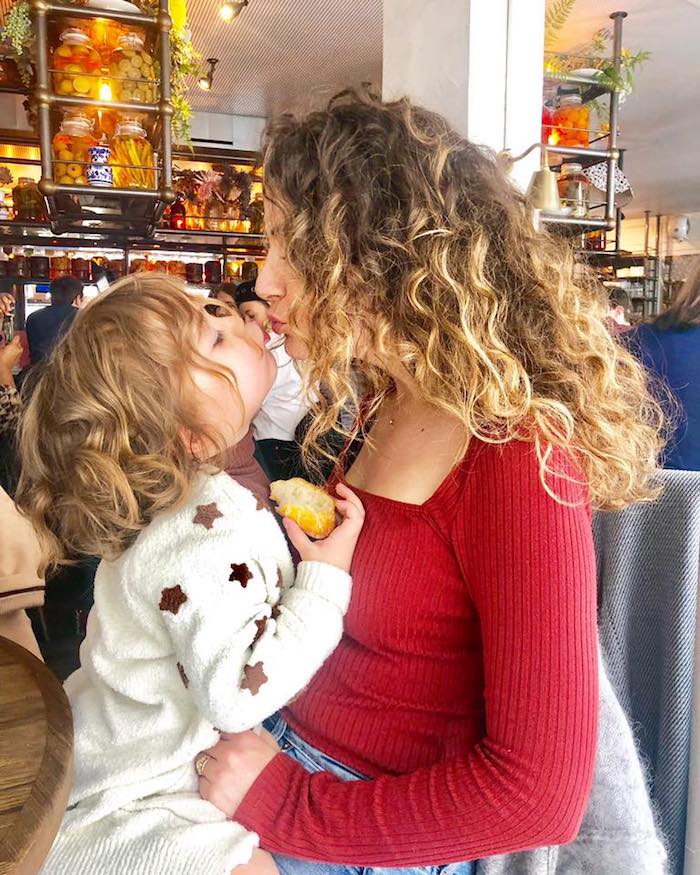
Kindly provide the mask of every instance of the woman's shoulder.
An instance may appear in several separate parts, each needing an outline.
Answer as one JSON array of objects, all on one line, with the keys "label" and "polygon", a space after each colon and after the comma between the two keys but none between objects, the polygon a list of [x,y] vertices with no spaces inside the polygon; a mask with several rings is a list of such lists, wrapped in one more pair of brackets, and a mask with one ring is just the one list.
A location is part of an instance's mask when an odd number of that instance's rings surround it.
[{"label": "woman's shoulder", "polygon": [[497,514],[515,509],[522,513],[526,508],[545,507],[551,502],[558,501],[571,505],[589,508],[589,494],[582,471],[573,453],[559,448],[538,448],[532,440],[514,439],[496,443],[472,438],[463,459],[452,474],[446,490],[444,506],[450,516]]}]

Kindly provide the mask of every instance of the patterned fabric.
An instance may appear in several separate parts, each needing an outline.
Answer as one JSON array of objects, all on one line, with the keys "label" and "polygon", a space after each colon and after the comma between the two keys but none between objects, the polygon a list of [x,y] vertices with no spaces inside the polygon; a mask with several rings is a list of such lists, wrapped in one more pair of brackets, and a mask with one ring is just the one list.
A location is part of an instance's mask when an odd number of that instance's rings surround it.
[{"label": "patterned fabric", "polygon": [[5,433],[14,433],[18,427],[20,406],[19,394],[14,386],[0,385],[0,434]]},{"label": "patterned fabric", "polygon": [[652,797],[668,847],[674,875],[683,873],[686,823],[692,827],[692,812],[687,815],[696,617],[700,572],[700,472],[667,470],[658,473],[664,490],[657,502],[635,506],[619,513],[598,514],[595,529],[599,566],[600,620],[601,642],[613,687],[636,731],[641,754],[648,768]]}]

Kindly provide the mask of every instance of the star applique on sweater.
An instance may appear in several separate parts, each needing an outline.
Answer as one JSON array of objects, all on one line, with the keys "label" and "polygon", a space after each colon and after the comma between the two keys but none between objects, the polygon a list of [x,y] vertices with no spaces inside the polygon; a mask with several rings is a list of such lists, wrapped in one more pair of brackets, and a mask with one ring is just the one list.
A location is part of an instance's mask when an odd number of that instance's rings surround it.
[{"label": "star applique on sweater", "polygon": [[231,573],[229,577],[229,581],[234,582],[238,582],[245,589],[248,583],[252,578],[253,576],[249,569],[247,564],[243,563],[240,564],[236,563],[231,563]]},{"label": "star applique on sweater", "polygon": [[212,528],[216,519],[223,517],[223,515],[218,509],[216,501],[203,505],[197,505],[196,510],[196,514],[193,519],[193,523],[203,525],[208,531]]},{"label": "star applique on sweater", "polygon": [[244,679],[241,685],[241,690],[249,690],[253,696],[257,694],[262,686],[266,683],[268,679],[264,671],[264,667],[262,662],[258,662],[253,665],[246,665],[244,668]]},{"label": "star applique on sweater", "polygon": [[176,615],[183,604],[189,600],[187,596],[179,585],[172,587],[164,588],[161,593],[161,597],[159,605],[160,611],[169,612]]}]

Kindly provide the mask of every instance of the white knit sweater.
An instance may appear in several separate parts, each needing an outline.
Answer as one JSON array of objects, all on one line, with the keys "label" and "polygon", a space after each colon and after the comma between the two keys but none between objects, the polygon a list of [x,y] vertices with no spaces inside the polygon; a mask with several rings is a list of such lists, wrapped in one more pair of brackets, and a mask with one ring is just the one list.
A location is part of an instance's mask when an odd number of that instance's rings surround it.
[{"label": "white knit sweater", "polygon": [[197,753],[218,741],[218,730],[236,732],[253,728],[302,690],[339,641],[350,594],[350,576],[324,563],[302,562],[295,576],[287,545],[271,513],[261,507],[249,491],[224,474],[200,476],[186,505],[157,516],[119,560],[100,563],[95,582],[95,600],[81,652],[81,667],[65,682],[75,721],[75,781],[68,811],[43,871],[47,875],[185,875],[228,875],[235,866],[248,861],[259,839],[199,797],[193,760]]}]

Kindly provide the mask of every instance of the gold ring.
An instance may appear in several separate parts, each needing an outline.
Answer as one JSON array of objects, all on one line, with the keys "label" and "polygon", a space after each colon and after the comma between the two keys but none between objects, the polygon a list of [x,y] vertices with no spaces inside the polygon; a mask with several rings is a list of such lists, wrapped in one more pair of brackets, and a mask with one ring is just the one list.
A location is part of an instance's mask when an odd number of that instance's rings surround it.
[{"label": "gold ring", "polygon": [[202,753],[196,757],[195,762],[195,769],[198,776],[203,777],[207,762],[212,758],[208,754]]}]

